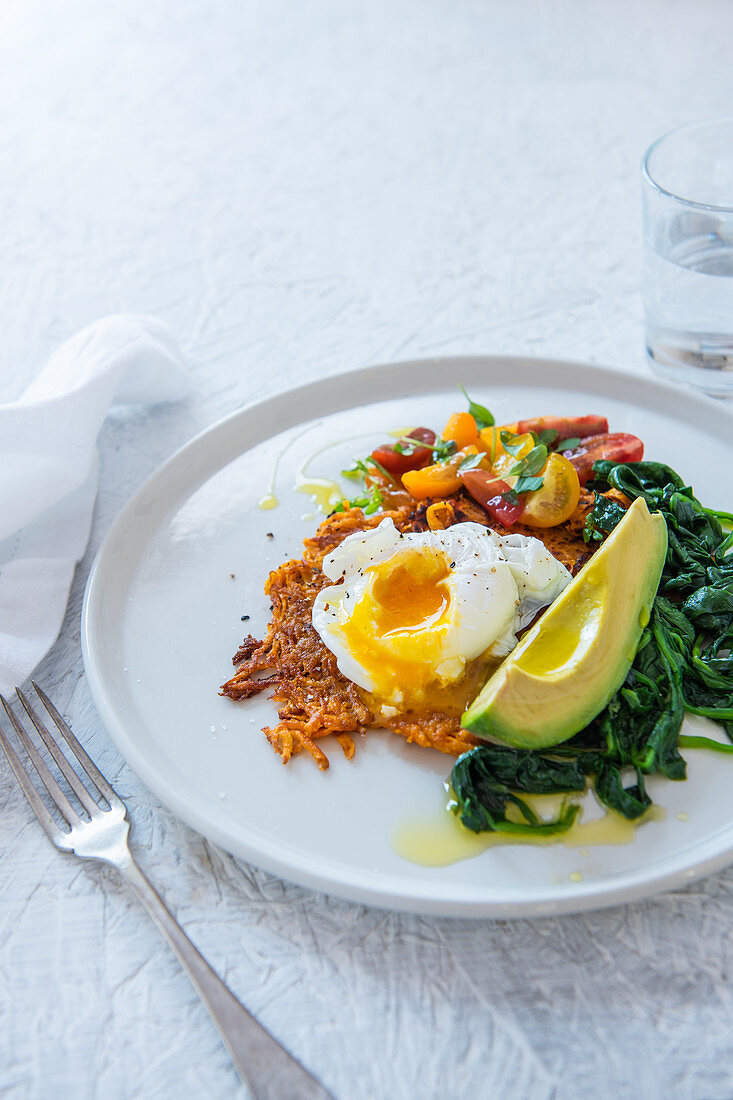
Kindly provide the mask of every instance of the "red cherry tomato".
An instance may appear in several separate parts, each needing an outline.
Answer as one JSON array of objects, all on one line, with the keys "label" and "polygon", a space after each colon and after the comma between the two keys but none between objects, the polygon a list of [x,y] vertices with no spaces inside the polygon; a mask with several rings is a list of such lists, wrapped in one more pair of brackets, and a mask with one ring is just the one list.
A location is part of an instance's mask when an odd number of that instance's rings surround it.
[{"label": "red cherry tomato", "polygon": [[580,417],[559,417],[551,416],[520,420],[517,425],[517,434],[523,434],[531,431],[537,434],[547,430],[556,430],[558,434],[556,442],[561,442],[566,439],[582,438],[608,432],[608,422],[606,417],[592,415]]},{"label": "red cherry tomato", "polygon": [[604,433],[586,437],[578,447],[562,452],[577,470],[581,486],[593,477],[593,462],[604,459],[619,463],[631,463],[641,461],[644,451],[643,442],[636,436],[625,433]]},{"label": "red cherry tomato", "polygon": [[509,491],[510,487],[507,482],[495,477],[488,471],[477,469],[472,469],[464,471],[461,476],[464,486],[471,495],[487,512],[494,519],[507,528],[518,522],[524,510],[524,505],[520,497],[518,503],[513,503],[502,495]]},{"label": "red cherry tomato", "polygon": [[422,443],[426,444],[432,448],[436,441],[436,433],[431,429],[424,427],[418,427],[409,432],[406,438],[415,439]]},{"label": "red cherry tomato", "polygon": [[430,464],[432,460],[432,449],[436,439],[435,433],[429,428],[419,427],[409,433],[406,438],[415,440],[418,445],[409,453],[402,453],[395,449],[395,444],[384,444],[373,451],[371,457],[398,481],[408,471],[420,469]]}]

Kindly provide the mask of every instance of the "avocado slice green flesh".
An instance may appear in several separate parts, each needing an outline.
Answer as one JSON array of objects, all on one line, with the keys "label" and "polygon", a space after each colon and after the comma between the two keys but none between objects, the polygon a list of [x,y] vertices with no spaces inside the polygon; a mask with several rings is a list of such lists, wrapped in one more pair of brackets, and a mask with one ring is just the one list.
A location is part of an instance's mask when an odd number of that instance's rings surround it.
[{"label": "avocado slice green flesh", "polygon": [[643,499],[636,499],[610,536],[504,661],[462,717],[462,725],[477,736],[522,748],[537,749],[559,744],[583,729],[606,705],[624,681],[634,659],[659,583],[667,551],[667,525],[661,514],[650,514]]}]

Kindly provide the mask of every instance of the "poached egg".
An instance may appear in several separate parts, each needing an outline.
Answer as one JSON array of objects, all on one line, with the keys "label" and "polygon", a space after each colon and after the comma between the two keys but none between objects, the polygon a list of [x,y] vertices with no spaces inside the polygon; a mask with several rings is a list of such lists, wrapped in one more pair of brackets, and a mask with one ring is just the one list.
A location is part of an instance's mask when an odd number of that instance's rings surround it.
[{"label": "poached egg", "polygon": [[349,535],[323,562],[322,569],[332,584],[319,592],[313,605],[312,625],[336,659],[341,672],[377,700],[385,716],[413,707],[428,706],[439,690],[462,680],[469,665],[481,658],[501,658],[515,647],[518,633],[544,607],[551,603],[572,579],[569,571],[548,552],[540,540],[518,534],[500,535],[474,522],[459,523],[444,530],[401,534],[389,518],[374,529]]}]

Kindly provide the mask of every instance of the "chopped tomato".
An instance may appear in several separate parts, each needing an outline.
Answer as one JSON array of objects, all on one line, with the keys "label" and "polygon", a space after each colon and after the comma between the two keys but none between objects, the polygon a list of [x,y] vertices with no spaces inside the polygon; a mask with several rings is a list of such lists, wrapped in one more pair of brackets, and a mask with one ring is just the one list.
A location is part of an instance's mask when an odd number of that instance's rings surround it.
[{"label": "chopped tomato", "polygon": [[489,457],[491,463],[493,464],[496,458],[506,453],[501,442],[501,432],[509,430],[512,435],[514,434],[514,426],[510,429],[503,426],[491,426],[483,429],[479,432],[477,444],[478,448],[486,453]]},{"label": "chopped tomato", "polygon": [[375,449],[371,456],[374,461],[379,463],[384,469],[398,481],[406,471],[416,470],[425,467],[430,463],[432,456],[432,449],[436,439],[435,433],[430,429],[422,427],[417,427],[404,438],[417,441],[413,450],[409,444],[385,444]]},{"label": "chopped tomato", "polygon": [[608,422],[606,417],[591,415],[579,417],[559,417],[551,416],[520,420],[517,425],[517,433],[533,432],[539,435],[543,431],[551,430],[557,432],[556,442],[561,442],[566,439],[582,438],[608,432]]},{"label": "chopped tomato", "polygon": [[436,434],[432,429],[424,427],[417,427],[409,432],[406,438],[411,439],[415,439],[431,447],[433,447],[436,441]]},{"label": "chopped tomato", "polygon": [[453,455],[448,462],[432,465],[416,470],[406,472],[402,478],[402,483],[415,499],[441,498],[451,496],[458,492],[462,485],[461,476],[458,471],[461,463],[469,456],[478,454],[478,448],[474,446],[469,446]]},{"label": "chopped tomato", "polygon": [[513,526],[523,516],[524,504],[521,498],[515,503],[503,496],[510,490],[509,484],[501,479],[493,476],[491,472],[479,469],[471,469],[463,472],[462,479],[464,486],[471,495],[487,512],[494,519],[500,523],[506,528]]},{"label": "chopped tomato", "polygon": [[513,485],[517,478],[509,472],[536,446],[533,436],[527,432],[521,435],[515,435],[512,446],[517,452],[513,454],[505,451],[500,441],[493,463],[494,473],[501,478],[510,478],[510,485]]},{"label": "chopped tomato", "polygon": [[492,464],[501,446],[499,436],[499,429],[495,426],[482,429],[479,433],[477,444],[478,448],[487,453]]},{"label": "chopped tomato", "polygon": [[571,462],[577,471],[581,486],[593,477],[593,462],[604,459],[619,463],[631,463],[641,461],[644,451],[643,442],[636,436],[625,433],[602,433],[583,438],[580,445],[562,453]]},{"label": "chopped tomato", "polygon": [[461,482],[455,470],[451,468],[452,463],[432,465],[418,470],[407,471],[402,478],[403,484],[413,498],[418,499],[440,498],[453,495],[459,490]]},{"label": "chopped tomato", "polygon": [[451,415],[442,434],[442,440],[447,441],[454,441],[459,449],[472,445],[476,445],[478,441],[478,431],[476,421],[472,414],[468,412],[458,412]]},{"label": "chopped tomato", "polygon": [[541,473],[543,484],[539,489],[524,494],[524,511],[522,515],[522,522],[530,527],[546,528],[558,525],[568,520],[577,507],[580,493],[579,475],[570,461],[562,455],[551,453]]},{"label": "chopped tomato", "polygon": [[378,487],[382,500],[382,507],[387,510],[396,509],[413,502],[411,497],[403,488],[400,482],[395,480],[392,476],[386,476],[378,469],[372,466],[364,478],[365,487],[368,492]]}]

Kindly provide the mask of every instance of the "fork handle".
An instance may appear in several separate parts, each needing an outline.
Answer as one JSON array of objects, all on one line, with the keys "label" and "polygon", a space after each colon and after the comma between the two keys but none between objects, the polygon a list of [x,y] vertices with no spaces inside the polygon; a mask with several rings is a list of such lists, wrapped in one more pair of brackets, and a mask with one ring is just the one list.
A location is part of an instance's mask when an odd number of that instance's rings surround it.
[{"label": "fork handle", "polygon": [[132,857],[116,866],[167,940],[185,969],[219,1031],[235,1065],[256,1100],[334,1100],[333,1096],[284,1049],[243,1006],[213,970],[182,929]]}]

